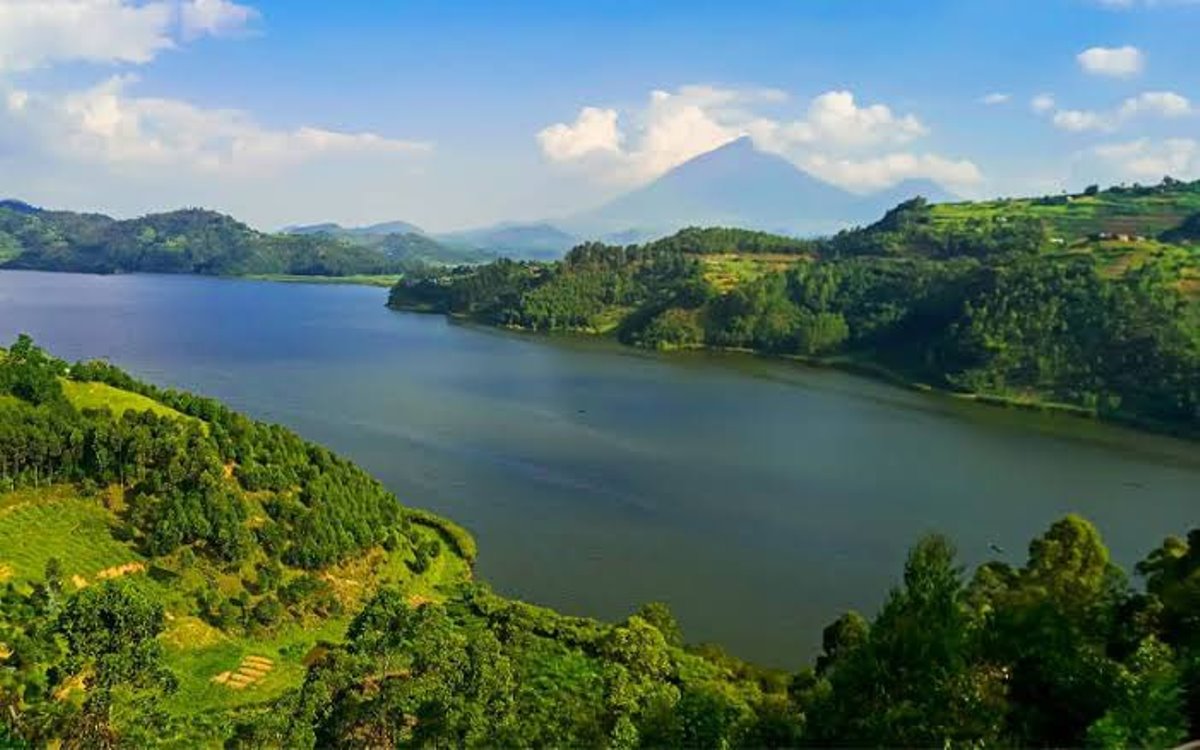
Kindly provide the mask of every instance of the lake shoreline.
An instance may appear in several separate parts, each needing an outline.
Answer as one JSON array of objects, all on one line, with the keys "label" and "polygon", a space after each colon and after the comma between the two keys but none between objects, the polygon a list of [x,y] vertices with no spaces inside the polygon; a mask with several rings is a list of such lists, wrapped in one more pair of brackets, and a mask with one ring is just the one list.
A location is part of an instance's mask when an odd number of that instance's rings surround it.
[{"label": "lake shoreline", "polygon": [[952,390],[915,379],[877,362],[845,355],[826,357],[796,354],[776,354],[743,347],[726,347],[703,344],[686,346],[670,346],[653,349],[622,343],[609,331],[603,332],[592,329],[574,329],[562,331],[546,331],[515,325],[495,325],[469,315],[441,311],[428,306],[396,306],[385,304],[389,310],[427,315],[440,315],[451,320],[538,337],[562,336],[583,339],[612,341],[632,350],[655,351],[664,354],[689,351],[736,354],[774,361],[790,362],[817,369],[830,369],[889,384],[909,390],[937,395],[945,398],[997,408],[1068,416],[1080,419],[1133,429],[1142,432],[1200,443],[1200,432],[1181,426],[1130,415],[1103,414],[1097,409],[1026,396],[1015,396],[982,392]]}]

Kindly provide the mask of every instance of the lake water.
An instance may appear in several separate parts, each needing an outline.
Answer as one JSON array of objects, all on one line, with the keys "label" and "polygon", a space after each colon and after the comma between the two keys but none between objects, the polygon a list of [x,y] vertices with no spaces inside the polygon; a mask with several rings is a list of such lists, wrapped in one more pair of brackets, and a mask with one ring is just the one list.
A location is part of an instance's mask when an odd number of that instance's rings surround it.
[{"label": "lake water", "polygon": [[908,391],[854,376],[747,357],[708,354],[656,355],[595,341],[540,338],[453,324],[441,318],[385,310],[386,290],[164,276],[112,276],[0,272],[0,340],[27,332],[64,359],[106,357],[146,380],[215,396],[250,415],[283,424],[354,459],[383,480],[406,503],[449,515],[475,532],[480,544],[479,574],[501,592],[575,613],[616,619],[648,599],[669,601],[691,640],[717,640],[739,655],[780,666],[798,666],[816,651],[822,627],[847,607],[873,612],[899,575],[906,548],[923,532],[938,530],[954,538],[967,564],[992,556],[988,545],[1000,545],[1011,562],[1022,561],[1028,540],[1065,512],[1078,511],[1098,523],[1119,563],[1132,564],[1169,533],[1183,533],[1200,520],[1200,446],[1075,419],[1006,411]]}]

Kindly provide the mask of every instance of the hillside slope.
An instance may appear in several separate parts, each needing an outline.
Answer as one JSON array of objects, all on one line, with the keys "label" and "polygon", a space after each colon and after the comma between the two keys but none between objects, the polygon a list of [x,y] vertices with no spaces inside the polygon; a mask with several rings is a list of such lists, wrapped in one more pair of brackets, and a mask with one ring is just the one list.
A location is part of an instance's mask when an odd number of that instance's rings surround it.
[{"label": "hillside slope", "polygon": [[[769,695],[784,701],[782,681],[765,687],[754,677],[769,675],[730,659],[687,654],[640,617],[615,627],[502,599],[472,580],[476,543],[460,526],[404,505],[354,465],[282,429],[249,420],[214,401],[145,385],[104,362],[65,365],[21,337],[0,359],[0,615],[0,744],[103,746],[353,746],[366,720],[352,706],[388,680],[396,731],[412,732],[411,716],[448,745],[472,736],[472,744],[604,745],[619,706],[604,699],[618,685],[665,691],[692,684],[727,691],[731,705],[750,719]],[[343,692],[323,693],[323,680],[343,685]],[[684,670],[667,683],[667,665]],[[658,663],[642,665],[648,647]]]},{"label": "hillside slope", "polygon": [[398,273],[404,264],[376,250],[322,235],[277,235],[261,233],[225,215],[200,209],[188,209],[120,221],[104,215],[42,210],[14,201],[0,203],[0,262],[4,268],[95,273],[151,272],[156,273],[191,273],[213,275],[282,274],[342,276],[346,275]]},{"label": "hillside slope", "polygon": [[1154,188],[1118,189],[1070,198],[931,205],[918,198],[899,205],[874,224],[821,239],[803,240],[735,229],[687,229],[671,237],[638,246],[581,245],[558,264],[501,264],[400,281],[393,289],[389,304],[398,309],[445,312],[503,326],[616,334],[625,343],[660,348],[720,347],[751,350],[841,365],[992,402],[1090,414],[1169,431],[1200,436],[1200,244],[1188,239],[1200,184],[1168,183]]}]

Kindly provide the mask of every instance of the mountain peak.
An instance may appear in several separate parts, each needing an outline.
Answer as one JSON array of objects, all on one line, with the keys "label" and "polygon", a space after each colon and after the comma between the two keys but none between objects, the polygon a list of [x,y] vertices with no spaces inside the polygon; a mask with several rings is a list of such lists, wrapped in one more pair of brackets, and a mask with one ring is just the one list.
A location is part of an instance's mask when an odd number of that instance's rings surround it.
[{"label": "mountain peak", "polygon": [[580,234],[603,234],[636,228],[651,236],[669,234],[685,226],[734,226],[787,233],[821,233],[840,228],[856,198],[840,188],[816,178],[780,156],[759,150],[749,136],[742,136],[678,165],[649,184],[618,198],[594,211],[574,217],[571,228]]}]

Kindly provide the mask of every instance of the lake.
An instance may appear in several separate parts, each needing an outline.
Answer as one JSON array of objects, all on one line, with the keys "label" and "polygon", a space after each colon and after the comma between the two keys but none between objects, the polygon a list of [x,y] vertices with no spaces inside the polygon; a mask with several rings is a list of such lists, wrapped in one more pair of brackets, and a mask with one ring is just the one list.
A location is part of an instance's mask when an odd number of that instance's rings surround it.
[{"label": "lake", "polygon": [[1181,534],[1200,520],[1200,446],[1072,418],[1001,410],[907,390],[841,373],[751,357],[700,353],[659,355],[592,340],[542,338],[459,325],[438,317],[388,311],[385,289],[161,276],[109,276],[0,271],[0,338],[6,343],[23,331],[64,359],[106,357],[145,380],[214,396],[255,417],[281,423],[354,459],[385,482],[404,502],[450,516],[475,532],[480,544],[479,574],[501,592],[573,613],[617,619],[649,599],[669,602],[691,641],[717,640],[739,655],[777,666],[797,666],[816,652],[822,627],[848,607],[873,612],[900,574],[906,549],[922,532],[942,531],[955,540],[967,565],[994,556],[988,546],[998,545],[1008,561],[1021,562],[1029,539],[1066,512],[1077,511],[1098,523],[1118,562],[1132,565],[1168,534]]}]

